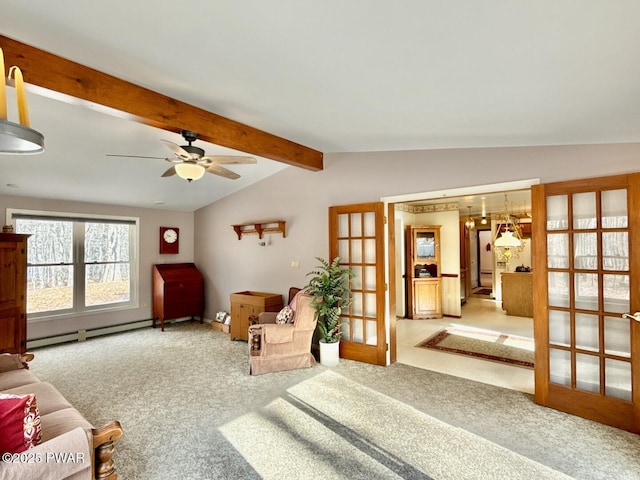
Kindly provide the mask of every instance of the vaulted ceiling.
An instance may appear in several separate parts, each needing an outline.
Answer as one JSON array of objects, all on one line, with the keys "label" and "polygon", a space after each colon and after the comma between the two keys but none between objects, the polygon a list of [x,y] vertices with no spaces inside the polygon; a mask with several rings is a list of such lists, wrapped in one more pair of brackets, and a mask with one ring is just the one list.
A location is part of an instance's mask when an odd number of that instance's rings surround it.
[{"label": "vaulted ceiling", "polygon": [[[101,2],[4,0],[0,5],[0,34],[175,99],[319,151],[330,152],[640,142],[640,28],[640,2],[633,0],[585,1],[579,0],[471,1],[408,0],[403,2],[340,0],[317,1],[303,0],[187,2],[106,0]],[[257,155],[258,165],[229,167],[243,176],[234,182],[211,175],[190,184],[175,177],[159,178],[168,164],[160,160],[106,157],[110,154],[166,156],[162,138],[182,144],[180,135],[103,113],[86,105],[61,102],[27,91],[32,126],[45,135],[46,153],[34,156],[0,155],[0,194],[38,196],[141,206],[193,210],[289,166]],[[242,152],[204,141],[199,145],[210,154]]]}]

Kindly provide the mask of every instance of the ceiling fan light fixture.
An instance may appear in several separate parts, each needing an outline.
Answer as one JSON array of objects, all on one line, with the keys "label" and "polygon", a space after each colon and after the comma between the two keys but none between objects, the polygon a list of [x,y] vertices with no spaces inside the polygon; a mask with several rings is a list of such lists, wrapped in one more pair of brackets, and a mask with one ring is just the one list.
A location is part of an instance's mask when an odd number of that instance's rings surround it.
[{"label": "ceiling fan light fixture", "polygon": [[175,165],[175,170],[177,175],[182,178],[190,182],[202,178],[205,172],[205,168],[203,166],[193,163],[186,162]]}]

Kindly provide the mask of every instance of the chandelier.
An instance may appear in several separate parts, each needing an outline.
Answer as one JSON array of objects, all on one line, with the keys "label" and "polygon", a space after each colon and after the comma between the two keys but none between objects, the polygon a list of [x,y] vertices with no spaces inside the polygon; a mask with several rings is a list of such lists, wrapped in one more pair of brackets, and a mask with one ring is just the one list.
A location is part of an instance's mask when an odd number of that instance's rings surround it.
[{"label": "chandelier", "polygon": [[0,47],[0,70],[2,73],[2,78],[0,82],[0,153],[9,154],[32,154],[44,152],[44,138],[42,134],[30,128],[30,124],[26,101],[24,86],[24,82],[21,70],[16,66],[10,67],[8,76],[9,80],[13,75],[18,107],[19,124],[7,121],[6,82],[5,74],[4,55]]},{"label": "chandelier", "polygon": [[519,258],[520,253],[524,250],[524,245],[520,228],[518,224],[518,219],[511,214],[508,209],[507,196],[505,192],[505,206],[503,215],[500,217],[493,241],[494,251],[498,260],[505,262],[506,271],[509,271],[509,266],[511,258]]}]

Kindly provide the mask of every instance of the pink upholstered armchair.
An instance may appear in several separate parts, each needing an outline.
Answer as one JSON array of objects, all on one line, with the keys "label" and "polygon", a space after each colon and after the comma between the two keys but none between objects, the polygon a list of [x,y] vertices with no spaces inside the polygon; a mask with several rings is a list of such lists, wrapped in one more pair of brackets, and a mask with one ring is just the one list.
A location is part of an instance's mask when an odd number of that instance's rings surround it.
[{"label": "pink upholstered armchair", "polygon": [[285,370],[309,367],[316,363],[315,359],[311,353],[311,343],[316,326],[315,311],[310,305],[311,297],[300,292],[295,298],[295,310],[292,323],[276,324],[276,314],[267,312],[259,314],[258,323],[249,327],[250,373],[254,375]]}]

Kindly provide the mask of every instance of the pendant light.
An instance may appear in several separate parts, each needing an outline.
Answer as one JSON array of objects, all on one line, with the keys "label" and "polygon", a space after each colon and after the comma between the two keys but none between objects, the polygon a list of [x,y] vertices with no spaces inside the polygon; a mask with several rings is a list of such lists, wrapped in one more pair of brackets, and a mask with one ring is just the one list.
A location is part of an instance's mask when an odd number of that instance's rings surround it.
[{"label": "pendant light", "polygon": [[471,206],[467,206],[468,210],[468,217],[465,223],[466,228],[470,230],[474,228],[475,226],[475,222],[471,215]]}]

